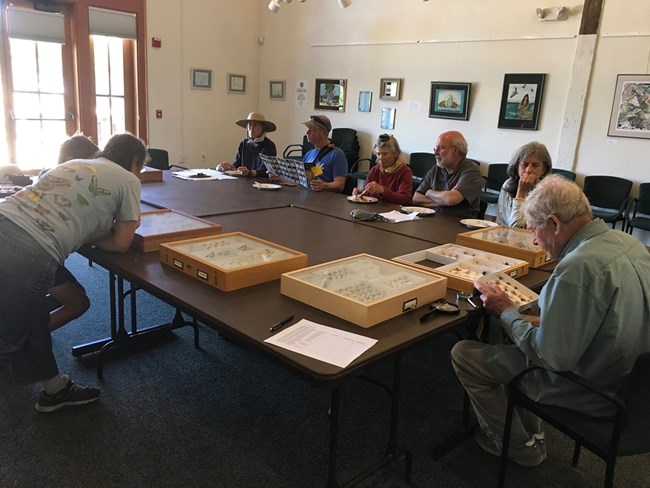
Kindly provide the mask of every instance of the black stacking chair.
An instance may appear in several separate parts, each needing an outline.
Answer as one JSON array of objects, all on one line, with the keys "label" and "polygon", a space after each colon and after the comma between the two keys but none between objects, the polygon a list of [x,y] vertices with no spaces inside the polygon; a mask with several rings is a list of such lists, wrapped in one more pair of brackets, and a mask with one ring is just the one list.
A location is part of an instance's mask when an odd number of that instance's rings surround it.
[{"label": "black stacking chair", "polygon": [[284,149],[283,153],[283,157],[293,159],[302,160],[307,152],[314,148],[312,144],[307,141],[307,137],[305,134],[303,137],[302,144],[293,144],[289,145]]},{"label": "black stacking chair", "polygon": [[[642,183],[639,187],[639,194],[637,199],[632,199],[626,211],[625,220],[625,229],[628,233],[632,234],[634,227],[646,231],[650,231],[650,183]],[[644,214],[642,215],[637,215],[637,213]]]},{"label": "black stacking chair", "polygon": [[558,174],[562,176],[571,181],[575,181],[576,177],[576,173],[572,172],[573,171],[557,168],[552,168],[551,173],[554,174]]},{"label": "black stacking chair", "polygon": [[359,159],[359,155],[360,149],[357,132],[355,129],[347,128],[334,128],[331,133],[331,141],[333,145],[341,149],[345,153],[348,164],[348,172],[351,173],[356,164]]},{"label": "black stacking chair", "polygon": [[484,179],[484,187],[480,194],[480,199],[486,206],[490,204],[497,204],[500,191],[503,184],[508,178],[506,171],[508,166],[508,163],[493,163],[488,165],[488,170],[487,175]]},{"label": "black stacking chair", "polygon": [[[366,179],[370,169],[376,164],[376,156],[373,152],[373,155],[369,158],[364,158],[357,161],[351,168],[350,176],[356,180],[364,180]],[[369,162],[368,163],[368,170],[360,170],[358,169],[361,162],[365,161]]]},{"label": "black stacking chair", "polygon": [[519,388],[522,377],[537,369],[543,369],[537,366],[533,366],[516,375],[508,384],[509,397],[501,459],[498,487],[503,487],[508,459],[507,455],[511,428],[512,415],[515,407],[525,408],[575,441],[572,465],[577,466],[582,445],[606,462],[605,488],[613,487],[614,470],[617,457],[635,455],[650,452],[650,353],[644,353],[638,357],[621,395],[612,395],[586,379],[569,372],[548,372],[558,375],[599,395],[611,403],[616,412],[614,416],[606,418],[589,417],[575,411],[564,408],[542,404],[531,399]]},{"label": "black stacking chair", "polygon": [[432,167],[436,165],[435,155],[433,153],[423,152],[414,152],[410,154],[409,165],[412,171],[413,175],[412,179],[413,183],[413,193],[419,187],[424,177]]},{"label": "black stacking chair", "polygon": [[169,162],[169,158],[168,151],[164,150],[165,149],[148,148],[149,158],[150,158],[146,165],[150,167],[162,170],[166,170],[170,169]]},{"label": "black stacking chair", "polygon": [[589,201],[592,207],[593,218],[602,218],[606,223],[611,223],[614,229],[617,222],[624,220],[624,213],[630,201],[629,196],[632,185],[632,181],[622,178],[611,176],[605,176],[598,175],[594,176],[586,176],[583,185],[583,190]]}]

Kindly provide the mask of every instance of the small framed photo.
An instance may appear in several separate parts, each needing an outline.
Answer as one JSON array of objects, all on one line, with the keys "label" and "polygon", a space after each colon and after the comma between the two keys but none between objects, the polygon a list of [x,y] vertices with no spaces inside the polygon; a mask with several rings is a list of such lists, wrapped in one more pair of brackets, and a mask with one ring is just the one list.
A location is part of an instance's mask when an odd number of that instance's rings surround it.
[{"label": "small framed photo", "polygon": [[269,93],[270,99],[275,100],[285,100],[285,80],[271,80],[269,83]]},{"label": "small framed photo", "polygon": [[537,130],[543,97],[545,74],[505,74],[502,95],[498,125],[499,128],[506,128],[524,130]]},{"label": "small framed photo", "polygon": [[360,112],[371,112],[372,96],[372,91],[359,91],[358,110]]},{"label": "small framed photo", "polygon": [[387,101],[399,101],[401,97],[401,79],[387,78],[382,78],[380,81],[380,99]]},{"label": "small framed photo", "polygon": [[631,75],[618,74],[608,132],[608,136],[650,139],[650,115],[648,111],[648,103],[650,99],[650,74]]},{"label": "small framed photo", "polygon": [[395,128],[395,122],[396,108],[384,107],[383,106],[381,116],[381,123],[380,125],[381,129],[392,130]]},{"label": "small framed photo", "polygon": [[238,74],[228,74],[228,93],[246,93],[246,76]]},{"label": "small framed photo", "polygon": [[345,112],[346,88],[347,80],[339,79],[316,79],[316,94],[314,108],[322,110],[330,110],[334,111]]},{"label": "small framed photo", "polygon": [[462,120],[468,120],[469,116],[469,107],[471,83],[437,82],[431,82],[431,88],[429,114],[429,118],[442,118]]},{"label": "small framed photo", "polygon": [[208,69],[191,68],[191,88],[194,89],[211,90],[211,79],[212,71]]}]

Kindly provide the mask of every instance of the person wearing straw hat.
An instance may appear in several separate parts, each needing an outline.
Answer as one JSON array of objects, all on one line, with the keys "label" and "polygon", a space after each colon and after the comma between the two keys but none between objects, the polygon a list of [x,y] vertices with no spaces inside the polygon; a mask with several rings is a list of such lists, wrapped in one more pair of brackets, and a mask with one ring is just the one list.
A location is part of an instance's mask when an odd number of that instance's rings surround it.
[{"label": "person wearing straw hat", "polygon": [[260,156],[262,154],[269,156],[276,156],[277,152],[276,147],[273,141],[266,137],[266,133],[276,131],[276,126],[272,121],[267,121],[262,113],[254,112],[250,112],[248,117],[237,121],[236,124],[247,129],[247,137],[240,142],[236,155],[233,162],[223,162],[218,165],[217,169],[220,171],[227,171],[236,170],[240,172],[242,176],[255,177],[267,177],[267,172],[266,167],[262,162]]}]

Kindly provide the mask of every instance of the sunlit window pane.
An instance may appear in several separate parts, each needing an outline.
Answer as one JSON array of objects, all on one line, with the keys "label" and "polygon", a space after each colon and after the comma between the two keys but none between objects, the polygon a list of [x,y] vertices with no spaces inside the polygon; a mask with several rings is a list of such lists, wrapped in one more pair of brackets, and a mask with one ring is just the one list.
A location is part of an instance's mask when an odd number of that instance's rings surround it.
[{"label": "sunlit window pane", "polygon": [[112,134],[111,129],[111,125],[110,102],[108,97],[97,97],[96,102],[96,110],[98,129],[98,143],[100,148],[104,146]]},{"label": "sunlit window pane", "polygon": [[58,74],[62,73],[62,62],[61,45],[56,43],[38,42],[39,85],[41,91],[52,93],[64,93],[63,76],[53,76],[53,74]]},{"label": "sunlit window pane", "polygon": [[119,133],[125,131],[125,102],[124,98],[120,97],[111,97],[112,123],[112,133]]},{"label": "sunlit window pane", "polygon": [[42,117],[46,119],[59,119],[63,120],[65,117],[65,107],[63,95],[42,94],[41,97],[41,107]]},{"label": "sunlit window pane", "polygon": [[111,95],[116,96],[124,96],[124,71],[123,67],[124,63],[123,58],[123,40],[118,38],[109,38],[110,58],[110,71]]},{"label": "sunlit window pane", "polygon": [[21,119],[28,118],[33,119],[37,119],[41,116],[39,96],[37,93],[28,93],[14,92],[14,116]]},{"label": "sunlit window pane", "polygon": [[48,168],[56,165],[59,146],[66,137],[64,122],[16,121],[16,156],[22,169]]},{"label": "sunlit window pane", "polygon": [[34,91],[38,91],[38,82],[36,58],[36,42],[32,41],[15,39],[10,39],[10,47],[11,51],[13,82],[15,90]]},{"label": "sunlit window pane", "polygon": [[108,46],[108,38],[100,36],[93,36],[95,72],[95,90],[97,95],[110,95],[109,65]]},{"label": "sunlit window pane", "polygon": [[[6,128],[4,123],[0,123],[0,165],[6,165],[10,163],[7,140]],[[0,96],[0,110],[4,115],[5,111],[4,102],[4,97]],[[0,94],[3,93],[2,77],[0,77]]]}]

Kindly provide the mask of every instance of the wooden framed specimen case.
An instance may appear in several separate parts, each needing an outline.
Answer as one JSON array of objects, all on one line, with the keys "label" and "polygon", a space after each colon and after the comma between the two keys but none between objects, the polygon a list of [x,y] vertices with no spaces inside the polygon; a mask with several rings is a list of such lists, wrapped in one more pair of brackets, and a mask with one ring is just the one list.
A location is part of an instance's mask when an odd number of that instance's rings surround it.
[{"label": "wooden framed specimen case", "polygon": [[533,243],[533,237],[532,232],[526,229],[504,226],[495,226],[457,234],[456,244],[528,261],[531,267],[536,268],[541,267],[552,260],[547,253]]},{"label": "wooden framed specimen case", "polygon": [[504,273],[513,278],[519,277],[528,273],[529,265],[528,261],[518,259],[478,250],[455,244],[446,244],[435,247],[396,257],[393,260],[444,276],[448,279],[448,288],[455,290],[471,292],[474,288],[474,282],[482,276],[499,271]]},{"label": "wooden framed specimen case", "polygon": [[442,298],[446,295],[447,282],[446,278],[405,265],[366,254],[360,254],[350,257],[283,274],[281,278],[281,293],[302,302],[358,325],[367,328],[394,317]]},{"label": "wooden framed specimen case", "polygon": [[162,170],[146,166],[143,167],[138,176],[142,183],[151,182],[163,182],[163,174]]},{"label": "wooden framed specimen case", "polygon": [[517,281],[505,274],[500,272],[496,272],[480,277],[477,281],[481,283],[488,283],[499,286],[508,296],[515,306],[518,307],[519,311],[523,311],[531,307],[537,303],[539,296],[531,290]]},{"label": "wooden framed specimen case", "polygon": [[134,236],[131,248],[144,252],[157,251],[161,243],[196,237],[200,237],[221,234],[222,230],[221,225],[178,211],[167,209],[142,212],[141,217],[141,224]]},{"label": "wooden framed specimen case", "polygon": [[283,273],[305,267],[308,263],[308,255],[240,232],[234,232],[215,236],[198,238],[166,243],[160,245],[160,256],[161,262],[194,278],[224,291],[230,291],[278,279]]}]

